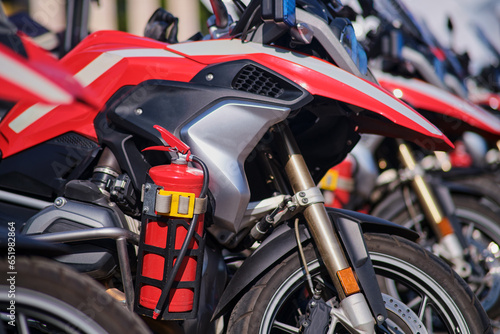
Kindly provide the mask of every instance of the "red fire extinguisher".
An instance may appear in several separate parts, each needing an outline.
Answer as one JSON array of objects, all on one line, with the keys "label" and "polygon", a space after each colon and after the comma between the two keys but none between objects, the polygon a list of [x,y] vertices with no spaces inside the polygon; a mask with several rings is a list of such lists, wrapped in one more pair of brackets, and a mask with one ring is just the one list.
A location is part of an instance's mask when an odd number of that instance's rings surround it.
[{"label": "red fire extinguisher", "polygon": [[327,207],[344,208],[350,199],[350,193],[354,190],[353,167],[353,162],[351,156],[347,156],[343,161],[329,170],[320,182],[319,185],[323,192],[325,199],[325,204]]},{"label": "red fire extinguisher", "polygon": [[[192,311],[195,298],[197,271],[200,267],[199,263],[203,258],[196,252],[200,247],[200,238],[188,237],[188,231],[191,224],[196,224],[194,235],[199,237],[203,235],[204,214],[200,211],[199,199],[202,194],[205,177],[203,170],[188,166],[189,154],[189,147],[162,128],[155,126],[161,132],[163,137],[170,147],[153,147],[147,149],[154,150],[168,150],[180,153],[178,159],[174,159],[171,164],[152,167],[149,171],[149,175],[156,186],[154,215],[147,216],[143,223],[139,256],[143,256],[139,260],[138,276],[140,281],[138,295],[138,302],[140,307],[154,311],[152,317],[156,318],[159,314],[159,302],[164,292],[170,294],[164,298],[168,307],[168,313],[179,313]],[[190,238],[186,253],[174,278],[170,278],[176,282],[175,287],[166,292],[161,286],[166,284],[168,276],[172,274],[173,269],[187,237]],[[154,285],[152,282],[162,282]]]}]

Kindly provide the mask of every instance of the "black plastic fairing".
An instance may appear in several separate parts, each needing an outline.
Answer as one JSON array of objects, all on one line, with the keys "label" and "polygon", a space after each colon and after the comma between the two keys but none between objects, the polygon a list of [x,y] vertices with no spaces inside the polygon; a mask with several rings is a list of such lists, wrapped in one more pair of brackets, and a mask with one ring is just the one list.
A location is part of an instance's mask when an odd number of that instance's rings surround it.
[{"label": "black plastic fairing", "polygon": [[[96,132],[100,142],[104,147],[108,147],[112,152],[116,158],[122,170],[129,175],[133,184],[136,189],[140,189],[145,182],[147,173],[151,166],[145,159],[135,142],[135,138],[132,134],[124,132],[119,129],[107,119],[107,113],[100,113],[94,121]],[[151,131],[155,131],[153,127]]]},{"label": "black plastic fairing", "polygon": [[288,121],[290,128],[315,182],[319,182],[320,180],[329,169],[342,161],[358,141],[360,137],[356,130],[356,126],[348,116],[350,112],[345,110],[343,105],[332,100],[317,96],[315,96],[313,101],[301,110],[301,112],[289,118]]},{"label": "black plastic fairing", "polygon": [[98,144],[76,133],[67,133],[16,154],[0,160],[0,188],[6,189],[18,193],[28,194],[36,198],[51,200],[62,194],[63,188],[67,181],[80,177],[84,173],[91,162],[96,156],[100,148]]},{"label": "black plastic fairing", "polygon": [[[229,100],[257,102],[290,107],[294,111],[312,100],[312,96],[300,87],[275,73],[271,72],[257,64],[249,61],[236,61],[213,66],[202,71],[189,83],[160,80],[152,80],[146,81],[134,87],[127,87],[125,92],[122,90],[116,93],[121,96],[114,98],[106,107],[105,112],[98,115],[94,122],[100,144],[111,149],[123,170],[130,176],[136,189],[140,188],[146,174],[153,162],[143,157],[149,153],[140,151],[148,146],[159,145],[164,145],[159,132],[154,129],[154,125],[160,125],[181,139],[180,132],[183,126],[215,104],[225,100]],[[238,90],[231,87],[234,79],[243,68],[249,64],[259,69],[283,88],[283,93],[280,98],[276,98]],[[209,72],[215,78],[209,83],[206,79]],[[169,158],[168,154],[163,154],[165,163]],[[163,153],[155,152],[156,156]]]},{"label": "black plastic fairing", "polygon": [[[218,102],[229,99],[234,100],[252,101],[290,107],[294,111],[312,100],[312,96],[306,91],[301,88],[275,76],[287,89],[283,95],[287,100],[237,90],[230,87],[234,76],[229,76],[225,79],[218,79],[227,67],[225,62],[221,67],[214,66],[211,71],[204,69],[189,83],[161,80],[150,80],[142,83],[132,89],[120,100],[108,109],[107,115],[112,124],[133,134],[138,135],[157,144],[163,144],[160,135],[152,126],[160,125],[178,137],[183,126],[193,119]],[[234,68],[236,75],[246,63],[231,62],[239,65]],[[213,82],[207,82],[206,77],[210,72],[213,76]]]}]

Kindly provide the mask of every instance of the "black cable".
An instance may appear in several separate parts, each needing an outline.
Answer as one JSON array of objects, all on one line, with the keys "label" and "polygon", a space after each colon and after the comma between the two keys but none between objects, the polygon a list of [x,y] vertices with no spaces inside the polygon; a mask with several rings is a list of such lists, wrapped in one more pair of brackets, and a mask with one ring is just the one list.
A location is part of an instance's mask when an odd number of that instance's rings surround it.
[{"label": "black cable", "polygon": [[203,171],[204,175],[204,180],[201,192],[200,193],[200,198],[201,198],[205,197],[208,191],[209,179],[209,172],[207,167],[201,159],[194,155],[191,155],[190,157],[192,161],[193,161],[199,164],[201,167]]},{"label": "black cable", "polygon": [[249,31],[250,25],[253,21],[258,11],[260,10],[261,6],[262,5],[258,5],[252,13],[250,17],[246,23],[244,28],[241,34],[242,36],[241,38],[244,42],[246,39]]},{"label": "black cable", "polygon": [[[187,234],[184,241],[171,272],[163,289],[157,304],[153,313],[153,319],[161,318],[164,308],[167,296],[173,284],[174,280],[186,254],[187,253],[189,244],[195,233],[198,220],[199,214],[194,214],[191,221]],[[197,162],[202,168],[204,175],[203,185],[200,194],[200,198],[205,198],[208,191],[208,184],[209,178],[208,169],[201,159],[191,154],[191,160]]]},{"label": "black cable", "polygon": [[261,0],[252,0],[246,8],[245,10],[240,17],[235,26],[230,33],[232,37],[242,33],[244,31],[243,30],[250,20],[251,16],[255,17],[254,11],[259,7],[260,9],[260,6]]}]

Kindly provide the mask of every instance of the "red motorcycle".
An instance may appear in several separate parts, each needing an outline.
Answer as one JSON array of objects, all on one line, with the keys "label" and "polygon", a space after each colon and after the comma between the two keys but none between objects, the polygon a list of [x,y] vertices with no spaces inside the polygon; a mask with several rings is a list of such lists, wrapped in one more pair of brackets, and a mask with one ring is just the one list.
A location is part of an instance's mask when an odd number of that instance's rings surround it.
[{"label": "red motorcycle", "polygon": [[[488,317],[467,285],[443,262],[410,241],[416,234],[395,224],[355,212],[325,208],[323,196],[315,184],[331,166],[342,160],[359,139],[359,132],[379,133],[427,144],[428,149],[448,149],[452,144],[438,129],[406,105],[380,89],[369,72],[348,20],[336,16],[335,8],[322,3],[321,7],[336,19],[333,28],[312,10],[285,1],[251,1],[226,39],[190,41],[172,44],[113,31],[92,33],[60,61],[84,85],[98,94],[98,107],[75,103],[68,106],[19,103],[0,122],[2,159],[0,165],[2,219],[25,222],[23,233],[39,240],[67,243],[73,251],[59,260],[73,266],[111,288],[158,333],[176,330],[192,333],[214,333],[218,324],[227,333],[321,332],[390,333],[399,330],[409,333],[443,331],[469,333],[491,333]],[[228,26],[221,1],[213,1],[218,30]],[[312,44],[311,54],[294,52],[287,48],[292,43]],[[157,15],[155,23],[168,29],[167,16]],[[394,291],[381,291],[379,282],[391,282]],[[242,251],[249,254],[236,266],[234,255]],[[327,62],[313,55],[319,48]]]},{"label": "red motorcycle", "polygon": [[[51,333],[67,331],[83,333],[123,332],[129,330],[146,333],[148,329],[137,315],[131,313],[105,292],[102,286],[95,281],[54,260],[55,257],[68,254],[68,250],[63,246],[40,242],[19,234],[20,225],[11,221],[0,227],[0,303],[2,310],[2,320],[0,324],[0,333],[13,333],[35,330],[39,333]],[[4,103],[24,99],[34,102],[67,104],[79,100],[92,104],[92,98],[54,59],[43,51],[33,46],[29,40],[16,34],[9,22],[3,20],[3,13],[0,6],[0,26],[2,30],[1,39],[11,43],[0,44],[0,80],[2,87],[0,94],[0,102]],[[107,323],[107,316],[101,311],[105,310],[124,320],[119,323]],[[26,49],[30,50],[31,57],[27,58]]]}]

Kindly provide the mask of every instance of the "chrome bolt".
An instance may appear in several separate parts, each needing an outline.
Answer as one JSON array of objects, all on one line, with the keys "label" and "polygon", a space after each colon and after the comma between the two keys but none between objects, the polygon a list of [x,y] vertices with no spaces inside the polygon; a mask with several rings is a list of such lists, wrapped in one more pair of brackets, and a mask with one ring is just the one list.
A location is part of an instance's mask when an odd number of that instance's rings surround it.
[{"label": "chrome bolt", "polygon": [[385,319],[383,315],[378,315],[377,318],[378,323],[379,322],[383,322]]},{"label": "chrome bolt", "polygon": [[301,191],[300,193],[299,191],[299,196],[301,197],[305,197],[306,196],[305,192]]},{"label": "chrome bolt", "polygon": [[142,108],[139,108],[135,109],[134,113],[139,116],[139,114],[140,116],[143,112]]},{"label": "chrome bolt", "polygon": [[308,203],[308,199],[307,198],[303,198],[302,201],[302,203],[307,204]]},{"label": "chrome bolt", "polygon": [[59,197],[55,199],[54,204],[57,208],[59,208],[65,205],[66,203],[66,199],[61,197]]},{"label": "chrome bolt", "polygon": [[149,207],[148,206],[144,206],[143,209],[143,213],[148,213],[149,209]]},{"label": "chrome bolt", "polygon": [[214,75],[211,73],[210,73],[206,75],[206,80],[209,81],[213,80],[214,79]]}]

